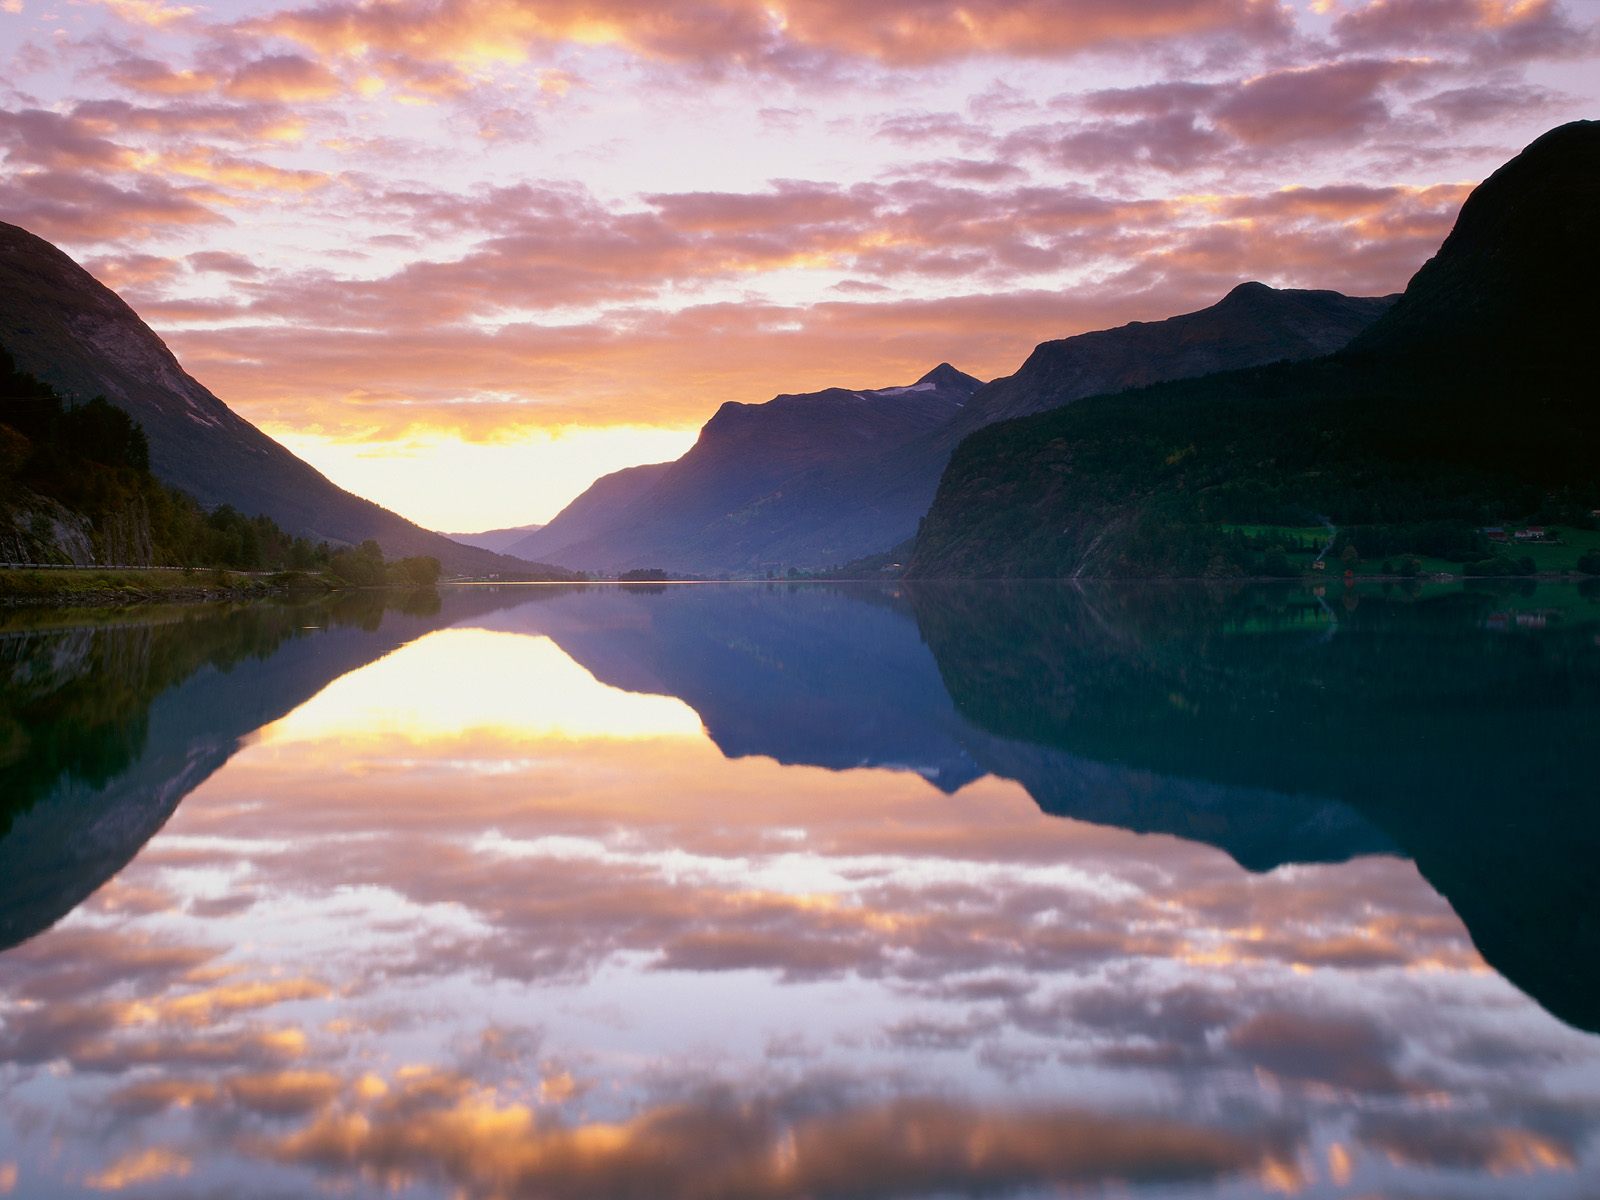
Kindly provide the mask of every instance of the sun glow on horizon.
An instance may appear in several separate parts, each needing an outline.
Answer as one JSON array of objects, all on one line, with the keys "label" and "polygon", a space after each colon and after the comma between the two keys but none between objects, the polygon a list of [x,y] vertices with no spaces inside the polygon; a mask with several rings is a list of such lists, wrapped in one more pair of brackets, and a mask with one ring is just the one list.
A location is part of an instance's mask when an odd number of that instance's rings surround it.
[{"label": "sun glow on horizon", "polygon": [[1151,6],[1108,0],[891,0],[846,7],[824,0],[710,0],[690,8],[570,3],[234,0],[221,8],[172,0],[106,0],[62,6],[1,0],[0,213],[63,250],[120,295],[218,397],[345,487],[431,528],[472,531],[546,521],[602,473],[677,456],[723,401],[908,382],[942,360],[985,379],[1013,373],[1039,342],[1206,308],[1243,280],[1372,296],[1398,291],[1449,232],[1464,191],[1545,130],[1595,110],[1600,6],[1578,0],[1167,0]]},{"label": "sun glow on horizon", "polygon": [[621,425],[593,427],[568,426],[529,431],[517,437],[491,441],[468,441],[447,433],[424,433],[399,441],[353,442],[267,426],[268,434],[341,486],[433,530],[468,532],[548,521],[599,477],[625,467],[674,460],[693,444],[698,429]]}]

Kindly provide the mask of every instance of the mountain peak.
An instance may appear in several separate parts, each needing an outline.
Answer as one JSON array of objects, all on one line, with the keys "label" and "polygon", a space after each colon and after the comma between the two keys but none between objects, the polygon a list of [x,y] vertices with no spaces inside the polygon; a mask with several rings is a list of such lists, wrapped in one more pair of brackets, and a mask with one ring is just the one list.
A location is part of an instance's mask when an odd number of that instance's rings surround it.
[{"label": "mountain peak", "polygon": [[961,371],[947,362],[942,362],[917,380],[917,385],[931,383],[939,387],[959,387],[971,392],[983,383],[979,380]]},{"label": "mountain peak", "polygon": [[1225,304],[1255,301],[1275,294],[1279,291],[1268,285],[1258,281],[1245,281],[1235,286],[1218,304]]}]

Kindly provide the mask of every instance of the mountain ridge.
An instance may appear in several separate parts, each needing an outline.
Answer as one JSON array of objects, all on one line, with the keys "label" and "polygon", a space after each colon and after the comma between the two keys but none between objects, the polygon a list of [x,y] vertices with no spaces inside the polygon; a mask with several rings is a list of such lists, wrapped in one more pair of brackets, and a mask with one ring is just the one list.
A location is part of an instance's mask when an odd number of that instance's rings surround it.
[{"label": "mountain ridge", "polygon": [[566,578],[569,573],[463,546],[341,488],[237,414],[184,370],[176,357],[130,306],[60,249],[20,227],[0,221],[0,341],[22,367],[76,402],[102,395],[140,422],[149,440],[151,468],[163,482],[187,492],[208,509],[226,503],[247,515],[266,514],[292,534],[351,546],[371,537],[391,556],[432,555],[448,570]]},{"label": "mountain ridge", "polygon": [[767,555],[759,536],[762,510],[780,502],[786,487],[806,473],[839,461],[862,462],[950,419],[981,383],[943,362],[908,385],[883,388],[829,388],[805,394],[783,393],[762,404],[725,401],[704,425],[694,445],[676,461],[631,468],[603,477],[542,529],[510,550],[603,571],[662,565],[697,571],[755,571]]},{"label": "mountain ridge", "polygon": [[[1004,418],[1072,402],[1103,389],[1107,380],[1144,381],[1321,354],[1340,348],[1389,308],[1393,298],[1348,297],[1336,292],[1272,288],[1246,282],[1211,307],[1153,322],[1139,322],[1041,343],[1014,375],[982,384],[943,362],[908,387],[857,391],[836,388],[801,396],[782,394],[762,404],[724,403],[702,429],[702,439],[679,463],[698,455],[696,468],[750,472],[747,463],[714,459],[701,445],[737,425],[767,425],[784,439],[810,444],[810,458],[790,460],[786,471],[760,470],[719,513],[711,501],[684,517],[691,529],[664,530],[657,484],[682,471],[673,464],[652,465],[645,476],[608,475],[536,535],[510,549],[585,569],[663,566],[697,572],[761,573],[764,567],[830,567],[885,550],[910,538],[933,499],[939,478],[954,448],[967,433]],[[847,398],[905,396],[923,387],[965,394],[940,422],[921,422],[904,436],[844,457],[830,454],[839,441],[830,428],[796,430],[790,423],[813,402],[849,403]]]},{"label": "mountain ridge", "polygon": [[1481,526],[1515,517],[1548,523],[1586,521],[1600,500],[1591,451],[1600,429],[1586,347],[1600,321],[1600,295],[1592,288],[1600,257],[1600,122],[1575,122],[1537,140],[1472,192],[1451,234],[1389,311],[1339,353],[1088,398],[1066,408],[990,425],[970,435],[953,454],[907,566],[913,577],[1144,577],[1275,573],[1240,529],[1332,523],[1409,554],[1421,547],[1402,544],[1443,528],[1473,539]]}]

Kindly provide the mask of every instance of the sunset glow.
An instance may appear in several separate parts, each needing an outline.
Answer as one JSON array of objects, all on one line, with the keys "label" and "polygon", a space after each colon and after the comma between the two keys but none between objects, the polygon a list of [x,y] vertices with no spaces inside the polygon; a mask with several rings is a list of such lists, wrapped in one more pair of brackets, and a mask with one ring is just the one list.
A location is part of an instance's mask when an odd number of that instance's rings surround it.
[{"label": "sunset glow", "polygon": [[838,4],[837,0],[640,5],[627,0],[390,0],[230,0],[201,6],[158,0],[0,4],[0,216],[58,244],[126,298],[220,398],[347,486],[432,527],[484,527],[546,520],[599,473],[679,454],[720,403],[828,387],[906,384],[944,359],[984,379],[1013,371],[1039,340],[1206,306],[1242,279],[1376,295],[1398,290],[1445,235],[1468,188],[1540,131],[1595,109],[1596,7],[1553,0],[1208,0]]}]

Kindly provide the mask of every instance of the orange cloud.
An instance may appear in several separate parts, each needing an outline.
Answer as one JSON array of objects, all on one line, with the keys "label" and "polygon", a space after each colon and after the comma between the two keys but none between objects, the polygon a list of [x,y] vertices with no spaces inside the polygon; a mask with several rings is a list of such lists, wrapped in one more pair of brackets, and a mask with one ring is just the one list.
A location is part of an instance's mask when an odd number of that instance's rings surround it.
[{"label": "orange cloud", "polygon": [[1273,1169],[1289,1152],[1289,1140],[1273,1133],[1239,1133],[1153,1117],[1109,1117],[1067,1108],[996,1110],[919,1097],[851,1107],[786,1119],[772,1104],[717,1095],[649,1109],[622,1123],[552,1124],[525,1105],[507,1103],[465,1080],[430,1072],[404,1079],[368,1110],[331,1113],[293,1134],[256,1141],[257,1152],[278,1161],[382,1180],[396,1186],[437,1177],[472,1193],[556,1198],[645,1194],[665,1200],[695,1200],[727,1194],[765,1200],[918,1195],[941,1189],[980,1193],[1025,1187],[1212,1180]]},{"label": "orange cloud", "polygon": [[1538,57],[1558,58],[1581,55],[1595,47],[1595,30],[1574,26],[1556,0],[1370,0],[1338,16],[1333,32],[1342,44],[1357,49],[1404,47],[1439,49],[1472,55],[1481,62],[1509,62]]},{"label": "orange cloud", "polygon": [[129,24],[157,29],[188,21],[201,10],[191,6],[167,4],[162,0],[96,0]]},{"label": "orange cloud", "polygon": [[[167,331],[193,372],[252,417],[336,436],[394,437],[425,428],[488,439],[522,427],[603,421],[678,425],[703,420],[723,400],[759,401],[780,390],[888,385],[947,359],[984,378],[1007,374],[1041,341],[1136,319],[1156,319],[1211,304],[1244,277],[1372,295],[1397,291],[1437,244],[1452,219],[1459,189],[1341,193],[1331,189],[1218,199],[1192,208],[1192,225],[1176,204],[1103,204],[1040,190],[986,213],[980,196],[914,189],[838,200],[842,210],[861,214],[795,227],[781,196],[770,208],[741,199],[687,196],[662,200],[658,214],[611,220],[599,210],[529,226],[527,233],[493,239],[457,262],[414,265],[386,279],[343,283],[324,275],[264,280],[239,289],[253,298],[226,327]],[[666,283],[718,277],[734,261],[751,268],[824,252],[868,286],[844,298],[805,305],[705,303],[664,312],[647,303]],[[983,270],[1051,270],[1098,254],[1121,256],[1121,269],[1071,293],[1023,287],[925,301],[884,297],[877,279]],[[469,315],[586,301],[617,301],[589,321],[552,326],[517,321],[490,332],[469,323]]]},{"label": "orange cloud", "polygon": [[188,1176],[194,1164],[185,1156],[161,1147],[150,1147],[129,1153],[101,1171],[87,1176],[83,1182],[92,1189],[106,1191],[118,1191],[157,1180]]},{"label": "orange cloud", "polygon": [[326,100],[338,95],[344,90],[340,82],[324,65],[298,55],[280,54],[253,60],[235,71],[224,86],[224,91],[233,98],[290,103]]},{"label": "orange cloud", "polygon": [[209,72],[190,70],[176,70],[164,63],[146,57],[129,57],[113,63],[106,71],[107,78],[126,90],[157,96],[187,96],[209,91],[216,87],[219,81],[217,76]]},{"label": "orange cloud", "polygon": [[523,62],[541,45],[616,46],[651,58],[719,67],[736,64],[789,69],[797,52],[866,59],[901,66],[990,54],[1059,57],[1099,48],[1231,34],[1257,41],[1282,39],[1290,28],[1285,12],[1271,0],[1165,0],[1157,5],[1130,6],[1106,0],[982,0],[961,4],[946,0],[931,4],[907,0],[865,6],[829,0],[789,0],[776,6],[748,0],[719,0],[694,8],[652,5],[633,0],[573,0],[531,7],[504,0],[447,0],[446,4],[328,0],[250,23],[245,28],[291,39],[328,56],[361,59],[388,71],[409,63],[432,63],[467,72]]}]

